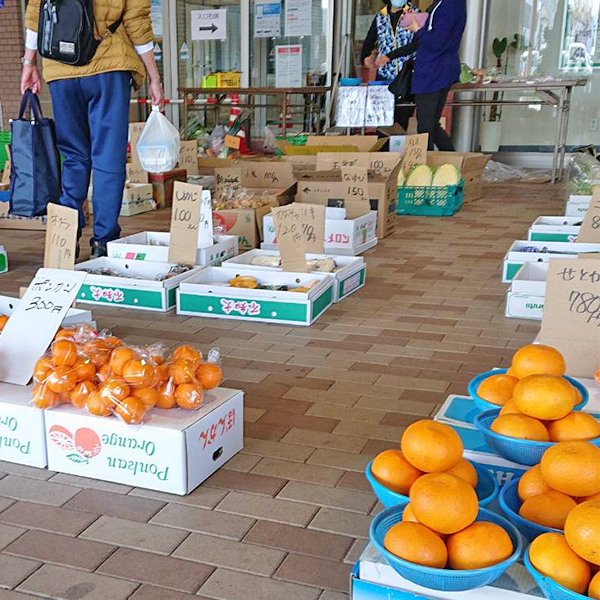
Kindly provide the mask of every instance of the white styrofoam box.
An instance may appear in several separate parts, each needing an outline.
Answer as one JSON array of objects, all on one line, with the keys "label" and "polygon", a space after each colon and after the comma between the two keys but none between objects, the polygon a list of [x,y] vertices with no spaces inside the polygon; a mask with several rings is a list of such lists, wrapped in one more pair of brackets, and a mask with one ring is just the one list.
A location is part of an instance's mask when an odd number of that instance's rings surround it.
[{"label": "white styrofoam box", "polygon": [[512,564],[504,575],[488,586],[471,590],[456,592],[441,591],[423,587],[413,583],[399,575],[370,542],[363,551],[351,576],[351,596],[353,600],[517,600],[539,600],[542,593],[522,562]]},{"label": "white styrofoam box", "polygon": [[[95,327],[95,323],[91,311],[74,308],[70,308],[62,323],[62,326],[71,327],[77,325],[89,323]],[[20,299],[7,296],[0,296],[0,314],[2,314],[10,316],[19,303]]]},{"label": "white styrofoam box", "polygon": [[573,216],[584,217],[591,201],[592,195],[570,195],[569,199],[566,204],[565,212],[565,216]]},{"label": "white styrofoam box", "polygon": [[[377,211],[372,211],[362,216],[352,220],[345,220],[345,208],[334,208],[326,207],[324,251],[328,254],[356,256],[359,252],[359,248],[376,239],[377,217]],[[263,217],[263,240],[265,244],[277,245],[272,215],[268,214]]]},{"label": "white styrofoam box", "polygon": [[24,386],[0,383],[0,460],[36,467],[43,468],[47,467],[47,459],[44,426],[44,412],[31,404],[32,386]]},{"label": "white styrofoam box", "polygon": [[543,315],[543,309],[546,291],[546,285],[548,273],[548,263],[524,263],[511,282],[511,287],[507,293],[505,317],[532,319],[541,319]]},{"label": "white styrofoam box", "polygon": [[[131,260],[163,262],[168,262],[170,232],[141,232],[107,243],[108,258],[119,258]],[[196,264],[202,266],[220,266],[223,261],[238,255],[238,237],[226,235],[220,237],[218,241],[209,247],[198,248],[196,260]]]},{"label": "white styrofoam box", "polygon": [[0,245],[0,274],[8,271],[8,258],[7,253],[4,246]]},{"label": "white styrofoam box", "polygon": [[[512,244],[504,258],[503,264],[502,279],[502,283],[510,283],[510,282],[524,263],[529,262],[536,262],[540,263],[547,262],[552,258],[577,258],[578,253],[600,253],[600,244],[559,242],[542,242],[527,240],[517,240]],[[535,248],[539,251],[535,252],[527,251],[527,248]]]},{"label": "white styrofoam box", "polygon": [[[344,256],[333,256],[321,254],[306,254],[307,260],[330,258],[334,260],[337,266],[337,270],[331,274],[336,278],[336,285],[334,288],[333,302],[338,302],[364,286],[366,275],[366,266],[364,258]],[[274,256],[279,257],[279,250],[263,250],[255,249],[228,260],[223,263],[223,267],[227,268],[243,270],[244,269],[274,271],[282,271],[281,267],[277,268],[253,265],[252,260],[258,256]]]},{"label": "white styrofoam box", "polygon": [[[355,248],[353,252],[346,254],[338,250],[337,252],[341,252],[337,256],[345,255],[346,256],[358,256],[362,254],[368,250],[374,247],[378,244],[378,238],[375,238],[362,245]],[[268,244],[262,241],[260,248],[262,250],[275,252],[279,251],[277,244]],[[327,245],[325,245],[325,250],[327,250]]]},{"label": "white styrofoam box", "polygon": [[541,216],[537,218],[529,229],[528,235],[528,239],[534,241],[572,242],[576,242],[582,221],[582,217],[571,217]]},{"label": "white styrofoam box", "polygon": [[175,408],[168,410],[154,409],[147,414],[144,424],[137,426],[128,425],[115,417],[98,417],[85,413],[71,405],[62,405],[46,412],[45,427],[49,468],[54,471],[182,495],[189,493],[243,448],[243,391],[216,388],[205,394],[204,404],[196,411]]},{"label": "white styrofoam box", "polygon": [[208,267],[182,283],[177,294],[177,313],[184,315],[298,325],[310,325],[333,303],[333,289],[335,285],[335,277],[330,274],[308,273],[296,273],[246,269],[242,275],[255,277],[261,285],[299,287],[317,280],[317,284],[307,292],[279,291],[231,287],[227,284],[235,275],[231,269],[220,267]]},{"label": "white styrofoam box", "polygon": [[114,306],[165,312],[175,307],[176,303],[176,290],[180,283],[202,270],[203,267],[195,267],[181,274],[169,278],[163,281],[156,281],[157,277],[165,274],[177,265],[167,263],[120,259],[104,257],[83,262],[75,265],[75,270],[106,268],[112,269],[123,276],[116,276],[92,274],[87,275],[77,295],[77,302]]}]

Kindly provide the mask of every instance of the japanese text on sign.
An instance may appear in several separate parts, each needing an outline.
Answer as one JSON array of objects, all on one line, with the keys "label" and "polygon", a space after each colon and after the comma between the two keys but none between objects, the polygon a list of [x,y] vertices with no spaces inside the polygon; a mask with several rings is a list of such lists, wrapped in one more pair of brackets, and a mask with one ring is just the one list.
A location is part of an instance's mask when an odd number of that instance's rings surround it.
[{"label": "japanese text on sign", "polygon": [[600,243],[600,185],[594,187],[594,192],[577,237],[577,242],[584,243]]},{"label": "japanese text on sign", "polygon": [[192,265],[196,263],[201,207],[202,187],[197,185],[175,182],[173,190],[173,200],[171,224],[171,231],[168,256],[169,262]]},{"label": "japanese text on sign", "polygon": [[224,298],[220,300],[222,311],[227,315],[231,314],[235,312],[243,316],[249,315],[250,316],[258,316],[261,312],[261,307],[257,302],[253,301],[249,302],[245,301],[236,301]]},{"label": "japanese text on sign", "polygon": [[200,433],[199,439],[202,443],[202,448],[203,450],[217,441],[221,437],[235,426],[236,413],[235,409],[230,409],[227,414],[219,418],[219,420],[208,427]]},{"label": "japanese text on sign", "polygon": [[428,133],[407,136],[404,147],[404,154],[402,160],[401,167],[406,174],[413,166],[421,164],[426,164],[426,159],[428,140]]},{"label": "japanese text on sign", "polygon": [[341,170],[342,181],[344,184],[344,197],[347,219],[354,219],[367,214],[370,210],[368,183],[368,172],[366,168],[362,167],[343,167]]},{"label": "japanese text on sign", "polygon": [[77,210],[55,204],[49,204],[47,209],[48,215],[48,222],[45,241],[45,246],[44,267],[48,268],[67,269],[73,269],[75,261],[75,249],[77,241],[77,233],[79,216]]}]

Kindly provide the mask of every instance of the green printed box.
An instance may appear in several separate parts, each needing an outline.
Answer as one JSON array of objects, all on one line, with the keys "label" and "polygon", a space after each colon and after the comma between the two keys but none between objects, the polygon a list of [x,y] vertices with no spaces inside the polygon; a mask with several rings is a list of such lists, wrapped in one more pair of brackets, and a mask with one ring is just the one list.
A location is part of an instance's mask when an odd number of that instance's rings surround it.
[{"label": "green printed box", "polygon": [[528,239],[534,241],[571,242],[576,242],[582,222],[582,217],[570,217],[564,216],[560,217],[550,216],[540,216],[534,222],[530,228],[528,234]]}]

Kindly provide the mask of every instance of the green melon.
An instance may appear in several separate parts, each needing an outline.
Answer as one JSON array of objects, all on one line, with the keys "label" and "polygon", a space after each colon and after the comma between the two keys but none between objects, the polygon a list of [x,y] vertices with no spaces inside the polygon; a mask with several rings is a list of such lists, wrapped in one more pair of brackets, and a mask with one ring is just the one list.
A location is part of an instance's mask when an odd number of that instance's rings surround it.
[{"label": "green melon", "polygon": [[436,169],[431,184],[433,186],[457,186],[461,177],[460,171],[453,164],[443,164]]}]

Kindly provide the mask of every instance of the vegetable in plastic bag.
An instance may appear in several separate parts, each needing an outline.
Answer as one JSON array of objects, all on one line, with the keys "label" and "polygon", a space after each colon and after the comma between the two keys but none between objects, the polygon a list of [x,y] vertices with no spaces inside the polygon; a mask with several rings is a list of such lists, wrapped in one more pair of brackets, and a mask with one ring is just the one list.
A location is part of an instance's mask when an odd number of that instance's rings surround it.
[{"label": "vegetable in plastic bag", "polygon": [[159,106],[153,106],[151,112],[137,144],[137,151],[142,168],[151,173],[160,173],[169,171],[174,168],[179,160],[180,148],[180,136],[179,132],[160,111]]}]

